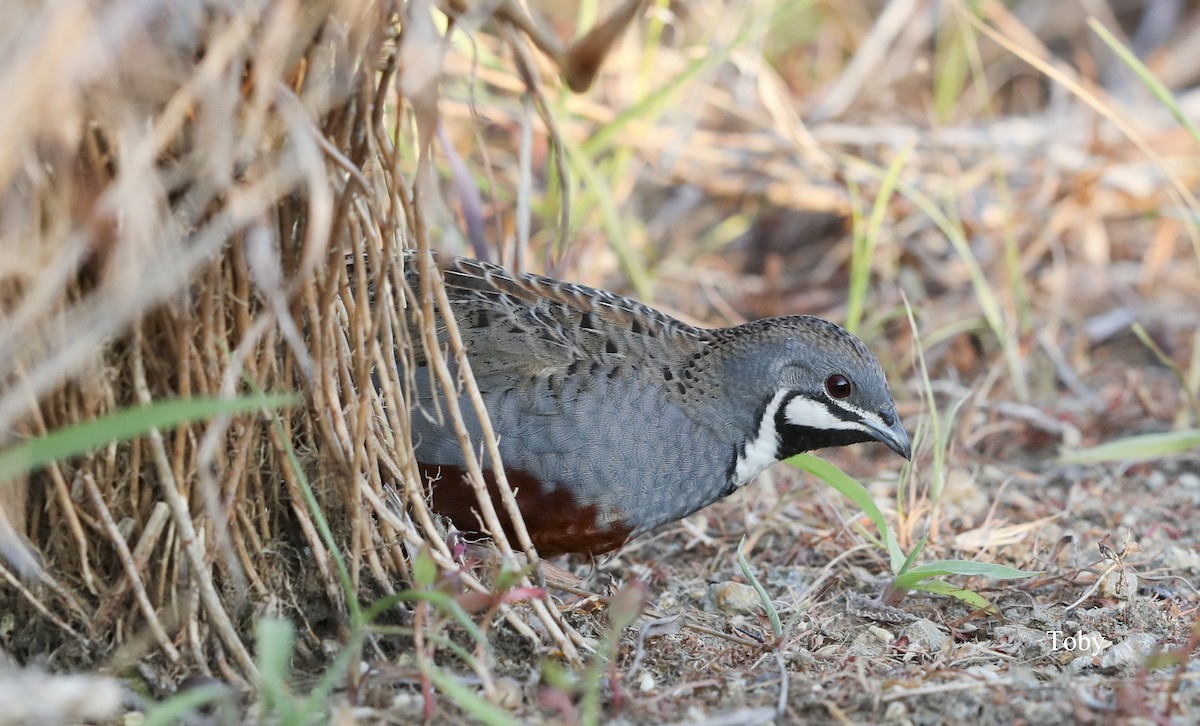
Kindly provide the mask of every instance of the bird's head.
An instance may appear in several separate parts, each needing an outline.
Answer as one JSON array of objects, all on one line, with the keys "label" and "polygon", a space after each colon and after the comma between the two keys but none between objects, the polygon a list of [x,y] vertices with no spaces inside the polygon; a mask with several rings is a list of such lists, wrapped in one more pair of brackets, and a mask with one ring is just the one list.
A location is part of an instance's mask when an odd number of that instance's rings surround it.
[{"label": "bird's head", "polygon": [[[742,359],[741,371],[763,397],[762,383],[767,383],[765,403],[760,403],[758,429],[750,444],[757,442],[761,457],[772,452],[776,460],[814,449],[874,441],[880,442],[907,459],[912,457],[911,441],[901,422],[886,377],[876,357],[858,338],[836,324],[810,316],[794,316],[756,321],[741,327],[740,339],[757,339],[755,363]],[[773,438],[775,451],[769,452]]]}]

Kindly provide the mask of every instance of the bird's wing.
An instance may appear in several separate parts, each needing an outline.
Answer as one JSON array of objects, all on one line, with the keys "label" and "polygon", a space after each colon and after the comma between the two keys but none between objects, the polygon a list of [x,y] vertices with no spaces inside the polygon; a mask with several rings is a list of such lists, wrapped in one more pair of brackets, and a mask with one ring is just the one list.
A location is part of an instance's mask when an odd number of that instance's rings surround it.
[{"label": "bird's wing", "polygon": [[[515,275],[498,266],[468,258],[436,256],[437,265],[442,274],[466,350],[477,378],[492,375],[519,374],[531,376],[553,375],[583,364],[605,368],[617,367],[634,352],[640,360],[646,357],[647,350],[678,350],[682,355],[690,346],[700,344],[707,331],[688,326],[646,306],[600,290],[530,274]],[[416,259],[408,256],[406,278],[414,291],[420,291]],[[665,335],[678,339],[675,346],[652,345],[652,341]],[[414,336],[419,365],[425,356],[418,336]],[[439,320],[439,340],[445,340],[445,324]]]}]

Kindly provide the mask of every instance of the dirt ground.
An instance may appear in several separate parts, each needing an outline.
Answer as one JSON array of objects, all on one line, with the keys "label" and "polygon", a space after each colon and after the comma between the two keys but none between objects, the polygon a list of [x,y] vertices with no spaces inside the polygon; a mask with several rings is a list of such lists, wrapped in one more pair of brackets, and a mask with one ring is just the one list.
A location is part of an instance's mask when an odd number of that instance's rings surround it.
[{"label": "dirt ground", "polygon": [[[1059,452],[1129,434],[1165,429],[1182,400],[1170,370],[1148,359],[1132,335],[1124,333],[1088,351],[1093,365],[1074,384],[1036,405],[1020,406],[968,397],[956,422],[955,444],[948,455],[944,489],[931,519],[930,499],[913,493],[895,498],[901,462],[881,447],[861,446],[822,454],[865,483],[898,527],[906,552],[925,531],[931,536],[919,561],[956,558],[997,562],[1039,573],[1027,579],[944,578],[986,596],[998,611],[983,614],[947,597],[910,593],[894,607],[881,601],[890,580],[887,558],[860,533],[867,521],[831,488],[781,463],[743,491],[597,562],[558,561],[575,575],[572,592],[554,593],[562,613],[585,635],[602,643],[609,628],[601,600],[635,579],[644,582],[647,606],[641,620],[622,634],[615,665],[601,681],[604,723],[759,723],[1191,723],[1200,717],[1197,610],[1200,605],[1200,458],[1194,455],[1089,465],[1058,463]],[[514,694],[512,715],[527,722],[571,723],[579,719],[577,695],[546,684],[542,658],[519,639],[503,639],[497,652],[497,671]],[[736,550],[743,533],[749,538],[750,561],[785,623],[783,639],[775,644],[762,605],[738,567]],[[419,714],[422,701],[412,691],[383,712],[399,720]],[[912,481],[928,481],[933,467],[927,445],[914,458]],[[920,404],[910,396],[900,404],[903,419],[918,421]],[[1174,325],[1200,315],[1196,309],[1169,313]],[[942,388],[961,397],[969,383]],[[452,707],[434,720],[458,721]]]}]

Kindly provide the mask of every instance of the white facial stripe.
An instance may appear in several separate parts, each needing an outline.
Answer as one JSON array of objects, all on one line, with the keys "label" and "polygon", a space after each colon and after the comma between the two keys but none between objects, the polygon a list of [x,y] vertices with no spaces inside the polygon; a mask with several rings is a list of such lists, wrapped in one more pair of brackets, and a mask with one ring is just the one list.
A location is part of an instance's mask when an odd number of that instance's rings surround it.
[{"label": "white facial stripe", "polygon": [[776,416],[783,399],[789,392],[782,390],[777,392],[766,407],[757,433],[738,456],[736,463],[733,483],[736,488],[740,488],[777,460],[779,445],[779,434],[776,428]]},{"label": "white facial stripe", "polygon": [[[853,411],[861,420],[865,421],[879,429],[886,430],[892,427],[885,424],[881,416],[876,413],[856,408],[847,407],[846,408]],[[871,426],[864,426],[867,430],[871,430]]]},{"label": "white facial stripe", "polygon": [[[820,429],[871,430],[860,421],[867,420],[881,428],[887,428],[880,417],[876,414],[836,400],[824,401],[813,400],[802,396],[795,396],[788,404],[785,410],[785,420],[792,425]],[[842,409],[854,417],[848,420],[834,415],[829,409],[827,403]]]}]

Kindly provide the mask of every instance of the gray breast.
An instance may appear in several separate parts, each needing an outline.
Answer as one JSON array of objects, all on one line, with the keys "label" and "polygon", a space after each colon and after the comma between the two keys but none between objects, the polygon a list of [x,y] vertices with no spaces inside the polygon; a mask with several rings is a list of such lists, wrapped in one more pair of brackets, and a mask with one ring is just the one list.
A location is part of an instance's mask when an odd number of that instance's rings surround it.
[{"label": "gray breast", "polygon": [[[485,376],[479,380],[506,469],[526,473],[550,489],[566,488],[580,506],[594,506],[602,523],[624,524],[635,535],[687,515],[720,498],[730,490],[729,469],[735,440],[710,420],[700,422],[688,416],[677,402],[663,396],[660,388],[642,378],[608,376],[601,372],[595,375],[516,380],[509,376]],[[412,416],[417,457],[422,463],[463,466],[462,454],[449,422],[440,424],[419,412]],[[421,369],[416,375],[419,404],[431,410],[433,399],[427,374]],[[459,401],[473,441],[478,446],[480,426],[466,397]]]}]

